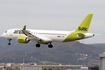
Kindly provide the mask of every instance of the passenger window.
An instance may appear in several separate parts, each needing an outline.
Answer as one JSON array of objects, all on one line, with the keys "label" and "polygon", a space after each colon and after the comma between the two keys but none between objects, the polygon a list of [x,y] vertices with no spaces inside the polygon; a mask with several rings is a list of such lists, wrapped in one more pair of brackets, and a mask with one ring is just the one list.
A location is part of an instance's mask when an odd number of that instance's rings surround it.
[{"label": "passenger window", "polygon": [[32,31],[28,30],[26,30],[30,33]]}]

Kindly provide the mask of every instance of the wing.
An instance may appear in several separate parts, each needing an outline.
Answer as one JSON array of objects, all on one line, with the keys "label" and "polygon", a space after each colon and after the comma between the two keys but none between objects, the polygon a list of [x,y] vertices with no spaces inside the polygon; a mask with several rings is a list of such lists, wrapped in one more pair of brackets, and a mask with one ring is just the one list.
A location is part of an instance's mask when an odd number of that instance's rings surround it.
[{"label": "wing", "polygon": [[52,39],[46,37],[35,35],[31,34],[30,32],[26,30],[26,25],[25,25],[22,31],[28,38],[28,39],[32,41],[43,42],[47,43],[52,42]]}]

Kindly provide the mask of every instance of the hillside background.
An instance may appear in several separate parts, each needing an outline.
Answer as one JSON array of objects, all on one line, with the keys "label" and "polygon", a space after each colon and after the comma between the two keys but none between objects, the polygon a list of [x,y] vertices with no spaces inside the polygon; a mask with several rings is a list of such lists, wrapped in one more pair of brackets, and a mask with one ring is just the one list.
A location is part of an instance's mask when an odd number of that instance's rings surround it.
[{"label": "hillside background", "polygon": [[73,64],[82,65],[93,66],[99,64],[99,54],[104,52],[105,50],[105,44],[87,44],[79,43],[78,41],[65,43],[58,43],[60,42],[55,43],[55,42],[53,43],[54,47],[52,49],[47,47],[47,45],[41,45],[41,47],[39,48],[35,47],[36,42],[31,42],[27,44],[21,44],[19,43],[15,40],[13,40],[11,41],[12,45],[8,46],[7,44],[8,42],[9,41],[4,38],[1,38],[0,36],[0,63],[11,63],[9,62],[22,63],[23,61],[23,56],[25,56],[25,63],[32,63],[30,62],[39,63],[59,63],[68,64],[75,65]]}]

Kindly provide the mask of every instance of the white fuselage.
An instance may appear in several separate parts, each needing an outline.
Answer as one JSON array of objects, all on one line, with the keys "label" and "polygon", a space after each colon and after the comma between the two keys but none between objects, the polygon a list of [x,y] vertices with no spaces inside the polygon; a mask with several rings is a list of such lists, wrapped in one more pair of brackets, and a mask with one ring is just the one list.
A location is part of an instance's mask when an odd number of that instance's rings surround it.
[{"label": "white fuselage", "polygon": [[[33,35],[42,37],[40,36],[45,37],[52,39],[54,42],[63,42],[66,37],[72,32],[74,31],[62,31],[48,30],[38,30],[30,29],[26,29]],[[10,39],[16,39],[20,36],[27,36],[24,34],[23,33],[21,30],[22,29],[10,29],[6,31],[1,35],[5,38]],[[31,39],[31,41],[37,41],[35,39]]]}]

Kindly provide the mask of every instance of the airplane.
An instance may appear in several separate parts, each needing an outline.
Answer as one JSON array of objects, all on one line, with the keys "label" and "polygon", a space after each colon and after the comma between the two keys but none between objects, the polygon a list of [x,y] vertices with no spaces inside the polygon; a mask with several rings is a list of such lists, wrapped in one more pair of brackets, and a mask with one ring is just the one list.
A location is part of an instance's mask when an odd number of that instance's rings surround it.
[{"label": "airplane", "polygon": [[15,39],[20,43],[25,43],[25,44],[29,42],[30,41],[37,42],[36,47],[40,47],[41,45],[39,44],[47,44],[49,48],[52,48],[53,47],[52,42],[68,42],[84,39],[89,38],[95,36],[95,34],[91,33],[87,33],[89,29],[90,24],[93,14],[88,14],[86,17],[78,27],[76,30],[70,31],[64,31],[50,30],[42,30],[30,29],[26,29],[26,25],[24,25],[23,29],[10,29],[6,31],[2,34],[2,37],[7,38],[7,40],[9,40],[8,46],[9,45],[11,45],[10,41],[13,39]]}]

